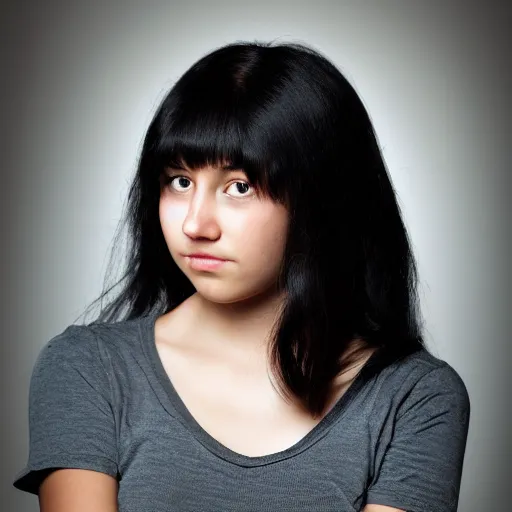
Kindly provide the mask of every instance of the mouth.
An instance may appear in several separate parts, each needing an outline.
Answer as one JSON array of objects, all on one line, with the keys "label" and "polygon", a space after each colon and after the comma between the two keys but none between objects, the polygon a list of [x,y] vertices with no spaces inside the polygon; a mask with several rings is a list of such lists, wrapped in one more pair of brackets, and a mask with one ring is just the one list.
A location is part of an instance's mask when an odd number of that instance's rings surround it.
[{"label": "mouth", "polygon": [[189,258],[200,259],[210,260],[223,261],[227,261],[226,259],[219,257],[206,253],[192,253],[194,254],[190,254],[184,255]]},{"label": "mouth", "polygon": [[185,260],[191,269],[201,271],[214,271],[219,269],[226,264],[229,260],[222,259],[208,254],[197,254],[185,255]]}]

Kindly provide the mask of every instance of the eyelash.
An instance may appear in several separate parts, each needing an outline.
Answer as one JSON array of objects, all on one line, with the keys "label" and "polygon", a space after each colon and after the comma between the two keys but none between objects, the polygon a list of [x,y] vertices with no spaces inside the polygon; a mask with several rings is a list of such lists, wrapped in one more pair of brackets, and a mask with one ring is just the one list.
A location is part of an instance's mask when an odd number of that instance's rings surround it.
[{"label": "eyelash", "polygon": [[[168,175],[164,177],[164,182],[166,187],[172,187],[172,184],[176,179],[183,178],[190,182],[192,181],[187,177],[182,175],[168,176]],[[230,186],[237,183],[243,183],[243,184],[248,186],[250,191],[252,188],[254,191],[254,187],[247,182],[242,180],[237,180],[228,185]],[[234,196],[238,198],[248,197],[252,195],[253,194],[245,193],[247,194],[243,194],[240,196]],[[180,193],[180,191],[173,188],[173,190],[179,193]]]}]

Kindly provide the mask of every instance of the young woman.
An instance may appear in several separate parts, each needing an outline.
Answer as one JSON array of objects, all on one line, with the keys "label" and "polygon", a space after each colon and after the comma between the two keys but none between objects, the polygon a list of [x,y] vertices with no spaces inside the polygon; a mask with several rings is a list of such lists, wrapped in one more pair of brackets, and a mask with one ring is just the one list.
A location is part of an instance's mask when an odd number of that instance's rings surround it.
[{"label": "young woman", "polygon": [[289,511],[452,512],[456,510],[469,420],[469,401],[465,386],[453,368],[429,353],[423,345],[416,293],[416,269],[407,234],[368,114],[353,88],[326,58],[304,44],[238,43],[219,48],[195,63],[178,81],[161,104],[146,134],[137,173],[129,194],[130,250],[119,294],[104,307],[94,323],[70,326],[43,347],[33,371],[30,389],[30,454],[26,468],[16,476],[15,487],[38,495],[43,512]]}]

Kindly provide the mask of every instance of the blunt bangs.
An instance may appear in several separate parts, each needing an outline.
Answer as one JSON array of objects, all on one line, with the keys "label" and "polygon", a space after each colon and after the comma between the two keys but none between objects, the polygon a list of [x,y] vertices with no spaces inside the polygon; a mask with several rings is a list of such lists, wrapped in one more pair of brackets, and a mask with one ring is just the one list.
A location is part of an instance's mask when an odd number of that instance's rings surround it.
[{"label": "blunt bangs", "polygon": [[[155,147],[155,156],[161,174],[169,167],[180,169],[186,167],[196,169],[208,166],[242,170],[259,193],[283,204],[287,202],[288,192],[284,186],[284,177],[288,174],[278,153],[270,144],[275,135],[268,131],[268,125],[256,119],[259,114],[245,110],[234,102],[230,105],[220,105],[215,97],[205,98],[200,106],[186,91],[179,100],[179,108],[170,115],[164,106],[158,141]],[[281,148],[285,152],[294,150],[291,148]]]}]

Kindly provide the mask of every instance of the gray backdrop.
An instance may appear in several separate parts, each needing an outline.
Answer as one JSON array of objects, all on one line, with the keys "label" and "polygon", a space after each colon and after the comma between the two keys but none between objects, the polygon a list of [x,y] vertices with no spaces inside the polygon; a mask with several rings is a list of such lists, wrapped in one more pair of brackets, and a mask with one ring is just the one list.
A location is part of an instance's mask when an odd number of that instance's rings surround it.
[{"label": "gray backdrop", "polygon": [[119,2],[107,1],[69,2],[50,0],[1,8],[1,167],[0,202],[2,297],[2,458],[0,489],[2,510],[38,511],[37,498],[13,489],[12,478],[25,465],[28,449],[28,386],[33,365],[43,343],[69,325],[100,292],[111,239],[120,216],[144,132],[160,99],[172,84],[196,59],[217,46],[240,39],[308,42],[331,58],[356,86],[371,114],[401,203],[419,263],[422,307],[426,322],[426,337],[433,352],[453,365],[466,382],[473,406],[460,501],[459,511],[505,510],[511,428],[506,373],[509,367],[510,297],[510,157],[508,153],[512,85],[510,67],[510,9],[495,2],[390,1],[242,2]]}]

